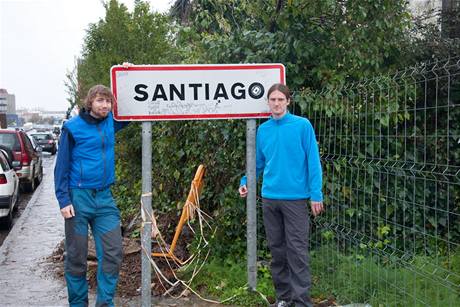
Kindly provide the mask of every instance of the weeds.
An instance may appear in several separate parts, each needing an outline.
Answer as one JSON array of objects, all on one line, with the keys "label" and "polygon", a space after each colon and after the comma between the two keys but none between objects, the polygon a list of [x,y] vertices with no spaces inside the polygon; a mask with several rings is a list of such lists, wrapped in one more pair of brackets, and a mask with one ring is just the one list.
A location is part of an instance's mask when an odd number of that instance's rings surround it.
[{"label": "weeds", "polygon": [[[436,266],[431,265],[435,260],[422,256],[415,257],[404,266],[396,265],[393,260],[374,257],[366,257],[356,254],[343,255],[334,247],[324,246],[311,252],[312,285],[311,292],[314,301],[320,301],[332,297],[340,304],[357,303],[368,303],[373,306],[456,306],[460,300],[460,291],[455,279],[450,282],[450,275],[445,275],[446,272],[433,270]],[[214,259],[203,268],[200,274],[196,277],[192,286],[202,294],[232,305],[241,306],[266,306],[265,296],[271,303],[275,299],[269,267],[259,263],[257,281],[257,292],[248,292],[247,285],[246,259],[242,259],[237,262],[233,259],[222,260]],[[453,256],[460,259],[460,253]]]}]

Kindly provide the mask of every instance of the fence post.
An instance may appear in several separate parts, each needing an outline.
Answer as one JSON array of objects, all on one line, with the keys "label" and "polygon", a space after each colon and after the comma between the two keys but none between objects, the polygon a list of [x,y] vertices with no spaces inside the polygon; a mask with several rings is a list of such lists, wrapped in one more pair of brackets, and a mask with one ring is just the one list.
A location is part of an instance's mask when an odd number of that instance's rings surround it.
[{"label": "fence post", "polygon": [[256,150],[256,119],[248,119],[246,127],[246,170],[248,194],[246,199],[247,209],[247,259],[248,285],[250,290],[255,290],[257,285],[257,266],[256,262],[257,258],[257,218],[256,211],[257,213],[256,202]]},{"label": "fence post", "polygon": [[143,307],[151,307],[151,265],[149,259],[151,255],[151,234],[152,226],[150,218],[152,215],[152,199],[151,195],[152,179],[152,145],[151,147],[152,137],[151,129],[152,125],[151,122],[142,122],[142,194],[141,198],[142,206],[143,225],[141,234],[142,254],[142,260],[141,265],[142,269],[141,280],[142,287],[141,294]]}]

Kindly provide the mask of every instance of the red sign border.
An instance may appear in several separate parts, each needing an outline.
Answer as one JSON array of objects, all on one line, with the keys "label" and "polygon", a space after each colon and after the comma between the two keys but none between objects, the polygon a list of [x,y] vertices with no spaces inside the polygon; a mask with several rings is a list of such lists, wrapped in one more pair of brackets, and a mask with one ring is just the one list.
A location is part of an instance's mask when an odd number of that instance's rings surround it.
[{"label": "red sign border", "polygon": [[202,70],[250,70],[273,69],[279,69],[280,73],[280,83],[285,84],[285,68],[283,64],[212,64],[214,65],[205,64],[203,65],[138,65],[125,67],[120,65],[114,66],[111,69],[111,82],[112,92],[115,97],[115,100],[113,108],[114,113],[113,113],[115,120],[144,121],[153,121],[181,120],[214,119],[228,119],[261,118],[269,117],[271,113],[253,113],[231,114],[195,114],[179,115],[175,114],[155,115],[141,115],[119,116],[117,106],[116,73],[120,71],[179,71]]}]

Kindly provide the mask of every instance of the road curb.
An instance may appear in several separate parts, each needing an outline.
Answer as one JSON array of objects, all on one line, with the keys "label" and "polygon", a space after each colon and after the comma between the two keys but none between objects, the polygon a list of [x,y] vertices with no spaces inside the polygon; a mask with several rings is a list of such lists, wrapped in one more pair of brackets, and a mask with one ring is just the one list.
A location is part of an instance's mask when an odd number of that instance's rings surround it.
[{"label": "road curb", "polygon": [[24,210],[20,216],[14,224],[10,230],[7,236],[0,247],[0,264],[2,264],[4,260],[3,258],[5,254],[3,249],[8,249],[10,242],[15,235],[19,228],[23,229],[22,228],[24,224],[24,220],[29,216],[32,209],[33,204],[36,203],[38,198],[41,193],[43,186],[43,182],[44,176],[42,181],[35,190],[31,198],[26,205]]}]

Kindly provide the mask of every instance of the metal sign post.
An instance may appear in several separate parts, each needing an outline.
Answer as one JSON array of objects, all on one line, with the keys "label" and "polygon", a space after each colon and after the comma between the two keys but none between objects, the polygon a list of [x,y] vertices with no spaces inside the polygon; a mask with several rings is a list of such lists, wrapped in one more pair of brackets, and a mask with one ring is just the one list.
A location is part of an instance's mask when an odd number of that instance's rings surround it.
[{"label": "metal sign post", "polygon": [[246,171],[248,192],[246,201],[247,205],[247,265],[248,283],[249,289],[255,291],[257,284],[257,266],[256,262],[257,258],[257,219],[256,196],[256,119],[251,119],[246,121]]},{"label": "metal sign post", "polygon": [[152,214],[152,198],[151,194],[152,186],[152,148],[151,144],[152,140],[151,134],[151,122],[143,122],[142,125],[142,197],[141,197],[143,224],[141,235],[142,249],[142,260],[141,258],[142,273],[141,277],[142,283],[141,296],[142,294],[142,307],[151,307],[151,266],[150,262],[151,246],[151,240],[152,222],[151,218]]}]

